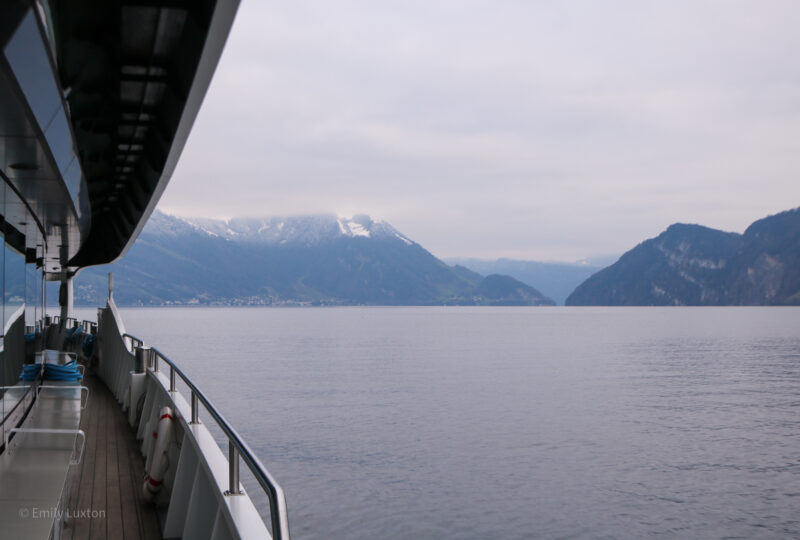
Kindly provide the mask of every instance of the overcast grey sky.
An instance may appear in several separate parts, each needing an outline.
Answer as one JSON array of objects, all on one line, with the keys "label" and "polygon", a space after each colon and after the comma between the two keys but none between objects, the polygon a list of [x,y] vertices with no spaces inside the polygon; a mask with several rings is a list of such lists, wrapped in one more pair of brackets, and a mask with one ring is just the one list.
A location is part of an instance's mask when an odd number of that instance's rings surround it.
[{"label": "overcast grey sky", "polygon": [[218,217],[288,215],[327,212],[345,215],[364,213],[389,222],[437,255],[569,260],[624,251],[679,220],[740,232],[756,219],[800,204],[800,1],[706,1],[368,0],[243,0],[223,57],[176,172],[159,208],[176,215]]}]

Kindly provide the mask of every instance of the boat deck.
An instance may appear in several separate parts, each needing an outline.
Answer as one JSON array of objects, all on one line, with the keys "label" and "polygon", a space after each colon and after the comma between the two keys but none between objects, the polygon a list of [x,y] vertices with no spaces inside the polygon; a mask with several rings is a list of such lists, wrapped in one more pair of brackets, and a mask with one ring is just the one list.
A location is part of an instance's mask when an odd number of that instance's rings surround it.
[{"label": "boat deck", "polygon": [[80,425],[87,437],[82,464],[71,467],[65,488],[66,508],[69,513],[61,537],[66,540],[77,540],[111,538],[138,539],[162,538],[155,506],[143,500],[142,489],[144,474],[144,461],[139,451],[139,445],[125,415],[111,393],[99,378],[87,370],[83,384],[91,389],[88,407],[83,412]]}]

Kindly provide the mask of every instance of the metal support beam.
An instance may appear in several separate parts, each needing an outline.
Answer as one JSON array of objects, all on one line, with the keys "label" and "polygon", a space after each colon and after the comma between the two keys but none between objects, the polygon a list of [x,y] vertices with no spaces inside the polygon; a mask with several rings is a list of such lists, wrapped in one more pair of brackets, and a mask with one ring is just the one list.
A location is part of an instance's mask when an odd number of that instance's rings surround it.
[{"label": "metal support beam", "polygon": [[61,281],[59,293],[60,317],[62,321],[65,321],[73,316],[73,278],[63,275]]}]

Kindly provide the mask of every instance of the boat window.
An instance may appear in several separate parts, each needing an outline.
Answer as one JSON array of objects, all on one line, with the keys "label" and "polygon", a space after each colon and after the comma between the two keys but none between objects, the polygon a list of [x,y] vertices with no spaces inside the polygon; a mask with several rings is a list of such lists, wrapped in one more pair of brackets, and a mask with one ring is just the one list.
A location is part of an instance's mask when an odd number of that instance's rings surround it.
[{"label": "boat window", "polygon": [[81,188],[85,189],[85,184],[82,180],[82,173],[79,161],[73,154],[69,154],[73,157],[66,169],[62,171],[62,176],[77,211],[80,214],[83,209],[80,203],[80,190]]},{"label": "boat window", "polygon": [[4,334],[7,338],[14,324],[21,324],[24,331],[25,291],[25,256],[19,252],[6,242],[4,242],[4,321]]},{"label": "boat window", "polygon": [[25,321],[27,326],[34,326],[42,316],[42,274],[41,269],[37,269],[35,264],[26,264],[25,281]]},{"label": "boat window", "polygon": [[[5,251],[4,247],[5,241],[2,231],[0,231],[0,246],[4,246],[0,251],[0,317],[5,323],[5,297],[3,288],[4,286],[4,255]],[[0,181],[0,212],[3,216],[0,216],[0,224],[5,218],[5,197],[6,185],[4,181]],[[3,373],[2,364],[4,345],[4,332],[0,328],[0,373]]]},{"label": "boat window", "polygon": [[[25,347],[24,337],[25,333],[25,256],[9,243],[8,231],[6,231],[3,253],[3,333],[4,336],[2,364],[0,368],[4,385],[15,384],[24,359]],[[11,218],[10,213],[16,210],[13,203],[9,202],[9,188],[4,184],[5,189],[3,211],[4,219]]]},{"label": "boat window", "polygon": [[[74,155],[72,149],[72,136],[66,116],[62,107],[59,107],[49,126],[45,132],[45,136],[52,154],[56,162],[57,168],[63,177],[74,159]],[[77,187],[67,186],[73,199],[77,196]]]},{"label": "boat window", "polygon": [[56,112],[61,106],[60,94],[56,85],[52,68],[44,41],[41,34],[33,12],[29,11],[6,46],[4,52],[10,66],[43,132],[47,130]]}]

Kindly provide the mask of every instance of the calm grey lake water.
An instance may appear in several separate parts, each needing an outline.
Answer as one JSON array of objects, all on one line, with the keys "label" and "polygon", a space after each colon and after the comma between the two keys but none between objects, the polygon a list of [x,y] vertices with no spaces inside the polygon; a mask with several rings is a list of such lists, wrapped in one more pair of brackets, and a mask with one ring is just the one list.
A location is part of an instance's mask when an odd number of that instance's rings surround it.
[{"label": "calm grey lake water", "polygon": [[647,536],[709,538],[800,537],[800,308],[385,308],[260,309],[256,308],[122,309],[127,329],[179,362],[253,446],[287,493],[294,538],[639,538]]}]

